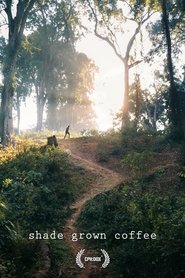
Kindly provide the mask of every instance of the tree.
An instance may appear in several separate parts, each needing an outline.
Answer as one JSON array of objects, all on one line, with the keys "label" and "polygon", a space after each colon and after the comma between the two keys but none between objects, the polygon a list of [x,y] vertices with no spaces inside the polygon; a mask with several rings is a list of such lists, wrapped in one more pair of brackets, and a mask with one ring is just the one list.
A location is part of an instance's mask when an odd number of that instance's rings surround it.
[{"label": "tree", "polygon": [[48,86],[47,103],[47,120],[46,124],[49,129],[54,130],[59,129],[58,122],[58,117],[57,115],[59,104],[65,102],[67,98],[72,98],[71,96],[72,92],[69,89],[74,78],[74,74],[73,65],[75,58],[76,53],[74,49],[70,44],[66,43],[61,43],[59,42],[55,45],[53,45],[53,51],[56,55],[53,58],[53,66],[50,72],[49,82]]},{"label": "tree", "polygon": [[167,95],[168,90],[167,81],[163,72],[162,75],[157,69],[154,73],[154,82],[148,87],[141,84],[140,79],[140,75],[136,72],[134,80],[130,88],[130,93],[129,110],[131,114],[133,125],[136,130],[140,129],[155,132],[159,129],[166,127],[169,122],[167,115],[167,99],[168,93]]},{"label": "tree", "polygon": [[93,104],[91,98],[90,100],[90,95],[93,90],[94,86],[94,75],[97,70],[97,68],[92,60],[87,57],[84,53],[75,52],[73,58],[71,62],[70,71],[68,74],[68,87],[63,90],[62,96],[59,103],[58,110],[58,124],[60,128],[64,128],[67,124],[71,124],[73,129],[77,131],[81,131],[83,129],[91,129],[96,127],[95,118],[95,114],[92,106]]},{"label": "tree", "polygon": [[[120,59],[124,66],[124,102],[122,112],[122,126],[123,128],[127,126],[129,122],[129,72],[131,68],[138,64],[142,61],[141,59],[137,60],[133,60],[133,58],[131,55],[131,51],[133,47],[135,39],[140,32],[145,22],[150,18],[152,14],[150,7],[146,8],[144,3],[143,5],[140,1],[105,1],[107,2],[86,0],[83,2],[87,3],[89,10],[90,17],[94,19],[94,34],[99,38],[103,40],[108,43],[113,50],[117,57]],[[128,24],[129,21],[132,25],[134,30],[127,42],[124,38],[124,44],[123,45],[124,32],[124,28]],[[121,45],[126,47],[124,53],[122,52],[122,48],[118,42],[116,34],[121,35],[122,39]]]},{"label": "tree", "polygon": [[28,62],[28,54],[26,49],[25,49],[23,45],[18,55],[18,57],[16,65],[17,70],[16,77],[16,87],[14,97],[14,107],[16,111],[17,115],[17,125],[16,130],[17,134],[20,134],[20,130],[21,112],[21,106],[22,102],[26,100],[27,96],[29,96],[31,94],[32,90],[32,85],[30,73],[30,65]]},{"label": "tree", "polygon": [[[47,28],[47,36],[46,36],[45,28],[40,27],[25,39],[24,44],[25,48],[20,53],[18,63],[20,68],[19,73],[23,76],[18,79],[23,80],[28,88],[34,87],[34,92],[36,95],[37,111],[37,130],[41,130],[43,122],[43,111],[45,106],[47,105],[47,120],[46,122],[47,128],[55,130],[65,126],[65,120],[66,115],[69,115],[69,120],[72,124],[71,115],[75,123],[82,119],[82,111],[79,109],[78,113],[74,114],[77,109],[76,105],[85,105],[83,110],[90,112],[91,102],[88,96],[92,90],[94,78],[94,72],[96,68],[94,64],[85,54],[76,52],[74,47],[65,35],[61,33],[60,38],[55,35],[55,39],[51,39],[55,32],[49,32],[52,26],[48,23]],[[84,118],[87,119],[88,115]],[[47,50],[45,47],[47,44]]]},{"label": "tree", "polygon": [[172,45],[170,29],[169,20],[169,14],[167,8],[167,0],[163,0],[161,1],[162,19],[167,47],[167,65],[169,77],[170,86],[169,91],[169,118],[172,125],[172,133],[173,131],[175,137],[179,138],[183,138],[184,134],[182,120],[180,116],[180,111],[179,98],[176,84],[175,83],[174,70],[172,58]]},{"label": "tree", "polygon": [[141,117],[141,113],[143,105],[143,92],[141,88],[140,78],[139,74],[136,74],[135,77],[133,84],[130,87],[130,91],[129,108],[129,112],[131,112],[132,113],[134,118],[133,121],[133,125],[136,130],[138,129]]},{"label": "tree", "polygon": [[[78,29],[79,23],[79,17],[76,10],[77,8],[75,1],[55,1],[57,2],[50,1],[48,5],[42,6],[40,13],[40,23],[38,29],[40,34],[39,39],[42,38],[41,52],[43,56],[42,64],[43,68],[41,72],[42,80],[39,84],[42,84],[43,89],[39,86],[37,102],[38,104],[37,108],[38,114],[37,130],[42,129],[42,117],[44,106],[47,102],[48,113],[47,118],[48,127],[52,129],[56,129],[56,113],[58,102],[63,90],[66,86],[68,77],[71,74],[69,70],[72,57],[75,52],[75,41],[81,37]],[[45,76],[44,78],[43,72],[45,72]]]},{"label": "tree", "polygon": [[[31,87],[32,92],[35,96],[37,109],[37,121],[36,130],[39,131],[42,129],[43,121],[43,114],[46,104],[50,106],[49,112],[52,116],[51,129],[55,122],[54,117],[55,111],[57,107],[58,100],[63,89],[66,85],[67,67],[69,67],[71,56],[74,51],[70,44],[66,42],[56,40],[52,41],[51,38],[52,33],[47,32],[47,37],[45,32],[45,28],[41,27],[34,32],[26,38],[27,46],[25,50],[21,51],[20,56],[18,61],[20,66],[20,70],[19,73],[24,83]],[[56,105],[54,102],[56,99]]]},{"label": "tree", "polygon": [[8,23],[8,39],[7,43],[5,59],[4,58],[3,68],[4,84],[2,92],[1,103],[0,126],[0,133],[2,142],[5,146],[6,142],[7,134],[12,134],[13,124],[12,112],[13,102],[13,98],[15,90],[15,84],[16,62],[18,53],[20,49],[26,22],[29,15],[33,7],[37,0],[19,0],[17,3],[16,8],[12,0],[7,0],[3,1],[4,5],[4,9],[1,13],[1,17],[3,12],[6,15]]},{"label": "tree", "polygon": [[[49,0],[42,5],[38,5],[37,9],[33,12],[29,18],[29,26],[33,26],[34,22],[34,31],[26,38],[27,46],[27,53],[23,53],[24,56],[22,60],[26,60],[29,67],[28,72],[35,90],[37,107],[37,126],[36,128],[39,132],[42,128],[43,120],[43,113],[46,103],[50,106],[51,115],[54,117],[56,107],[55,102],[58,98],[58,88],[60,82],[60,90],[63,86],[61,82],[65,83],[65,75],[67,58],[70,62],[70,53],[74,51],[74,43],[76,39],[75,34],[78,23],[78,19],[76,15],[76,11],[74,9],[74,3],[61,1],[49,1]],[[55,121],[52,121],[53,126]]]},{"label": "tree", "polygon": [[184,38],[184,34],[183,29],[185,25],[185,13],[183,1],[180,0],[176,1],[171,0],[169,1],[164,0],[160,1],[154,1],[152,0],[148,2],[153,8],[158,10],[161,14],[161,22],[154,23],[153,31],[158,30],[158,38],[151,33],[155,42],[155,46],[154,53],[159,53],[164,49],[166,53],[166,60],[165,67],[166,65],[167,78],[169,82],[168,99],[168,115],[170,123],[171,129],[171,133],[174,138],[184,138],[184,119],[181,115],[181,106],[182,100],[180,100],[181,96],[181,93],[178,88],[177,81],[177,67],[175,68],[173,59],[175,58],[178,59],[179,54]]}]

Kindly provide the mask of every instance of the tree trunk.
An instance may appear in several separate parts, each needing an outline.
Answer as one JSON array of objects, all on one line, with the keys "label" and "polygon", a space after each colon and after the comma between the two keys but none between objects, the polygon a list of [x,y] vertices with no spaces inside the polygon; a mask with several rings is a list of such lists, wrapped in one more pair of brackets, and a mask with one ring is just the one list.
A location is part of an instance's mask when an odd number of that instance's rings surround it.
[{"label": "tree trunk", "polygon": [[47,125],[49,130],[57,130],[57,102],[56,96],[52,95],[51,94],[49,98],[48,96],[48,106],[47,121]]},{"label": "tree trunk", "polygon": [[43,122],[43,114],[44,110],[45,102],[41,101],[43,102],[39,101],[41,102],[37,102],[37,124],[36,129],[37,131],[41,131],[42,130]]},{"label": "tree trunk", "polygon": [[[28,15],[34,4],[36,0],[23,1],[19,0],[20,1],[16,1],[16,9],[14,9],[14,1],[5,1],[6,5],[4,10],[7,16],[8,26],[8,40],[6,56],[3,72],[4,78],[4,86],[2,94],[1,106],[0,129],[2,144],[6,144],[7,139],[7,135],[10,135],[12,133],[13,125],[12,111],[13,105],[13,97],[15,88],[14,83],[15,70],[17,55],[21,44],[23,33]],[[15,17],[13,14],[16,12]]]},{"label": "tree trunk", "polygon": [[172,58],[172,47],[170,30],[169,23],[169,17],[167,9],[167,2],[166,0],[162,0],[161,2],[162,14],[162,20],[166,39],[167,49],[167,63],[169,79],[170,84],[169,95],[169,119],[172,125],[172,130],[173,136],[177,138],[181,138],[183,137],[182,120],[180,115],[179,106],[178,93],[174,78],[174,72]]},{"label": "tree trunk", "polygon": [[46,101],[45,85],[43,80],[41,80],[40,85],[40,87],[37,86],[36,82],[34,82],[35,84],[36,95],[37,107],[37,122],[36,129],[37,131],[41,131],[42,130],[43,122],[43,117],[44,109]]},{"label": "tree trunk", "polygon": [[158,111],[157,99],[156,99],[154,107],[153,119],[152,123],[154,132],[157,132],[157,109]]},{"label": "tree trunk", "polygon": [[124,64],[125,69],[124,70],[124,101],[123,106],[122,123],[122,129],[126,128],[127,126],[128,128],[129,120],[129,70],[128,61],[126,60]]},{"label": "tree trunk", "polygon": [[6,59],[3,74],[4,72],[4,85],[1,98],[1,111],[0,124],[1,140],[3,145],[6,145],[7,135],[11,134],[13,130],[13,119],[12,115],[13,101],[13,97],[15,88],[14,87],[15,59],[16,55],[15,54],[10,56],[10,54],[9,53],[9,57]]},{"label": "tree trunk", "polygon": [[16,110],[17,110],[17,133],[19,136],[20,132],[20,126],[21,112],[20,107],[21,103],[20,102],[20,98],[17,92]]}]

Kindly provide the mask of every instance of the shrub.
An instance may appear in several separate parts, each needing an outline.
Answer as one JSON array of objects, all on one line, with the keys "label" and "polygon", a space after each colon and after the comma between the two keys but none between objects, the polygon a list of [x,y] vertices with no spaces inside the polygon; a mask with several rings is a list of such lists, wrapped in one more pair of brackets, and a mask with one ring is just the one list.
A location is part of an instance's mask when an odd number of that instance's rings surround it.
[{"label": "shrub", "polygon": [[108,161],[110,156],[112,155],[120,157],[123,152],[123,147],[122,145],[120,133],[110,130],[101,134],[98,139],[97,141],[96,154],[97,160],[100,162],[106,162]]},{"label": "shrub", "polygon": [[[18,277],[22,278],[33,277],[32,273],[35,263],[38,241],[28,241],[28,234],[37,230],[41,232],[49,232],[54,230],[60,230],[64,224],[66,219],[71,212],[70,205],[84,190],[88,184],[89,180],[84,169],[75,166],[70,163],[68,154],[59,149],[54,149],[51,147],[38,148],[30,145],[29,149],[20,152],[16,152],[15,156],[5,160],[1,165],[0,170],[0,176],[2,201],[0,201],[0,245],[2,252],[0,255],[0,276],[5,277]],[[4,202],[7,207],[6,216],[4,212]],[[53,243],[52,248],[55,252],[56,247]],[[10,261],[12,268],[8,265]],[[63,251],[60,252],[64,255]]]},{"label": "shrub", "polygon": [[[143,192],[143,185],[137,182],[134,184],[129,184],[121,186],[117,189],[109,191],[98,196],[93,200],[89,201],[81,214],[78,222],[81,229],[84,233],[103,232],[107,233],[107,240],[103,241],[87,241],[99,249],[104,248],[108,251],[112,262],[112,271],[121,274],[125,277],[136,277],[140,278],[147,277],[153,278],[162,277],[168,277],[172,278],[177,277],[184,277],[185,273],[184,262],[184,250],[185,246],[184,239],[185,235],[184,224],[185,200],[185,193],[180,196],[168,196],[164,197],[153,193]],[[130,231],[141,231],[149,233],[156,233],[158,239],[154,240],[133,240],[129,239],[125,240],[116,240],[114,236],[117,233],[125,233],[129,234]]]},{"label": "shrub", "polygon": [[80,133],[81,136],[84,137],[89,137],[93,136],[97,137],[101,134],[98,130],[94,129],[83,129]]},{"label": "shrub", "polygon": [[147,171],[148,171],[150,163],[152,162],[154,157],[153,158],[153,153],[149,151],[146,150],[140,153],[138,152],[132,152],[126,155],[122,160],[122,164],[125,164],[129,166],[131,170],[133,176],[136,177],[141,176]]},{"label": "shrub", "polygon": [[[19,221],[24,229],[28,230],[34,227],[42,229],[53,227],[53,226],[58,227],[63,224],[70,211],[69,209],[69,205],[82,191],[88,179],[84,179],[84,173],[76,172],[74,166],[70,165],[67,154],[59,150],[48,148],[44,151],[34,147],[33,147],[28,151],[17,155],[17,158],[4,164],[1,168],[0,175],[2,182],[2,189],[3,195],[9,204],[11,212],[10,213],[11,217],[13,216],[12,221]],[[76,175],[81,182],[75,183],[73,179],[73,175]]]}]

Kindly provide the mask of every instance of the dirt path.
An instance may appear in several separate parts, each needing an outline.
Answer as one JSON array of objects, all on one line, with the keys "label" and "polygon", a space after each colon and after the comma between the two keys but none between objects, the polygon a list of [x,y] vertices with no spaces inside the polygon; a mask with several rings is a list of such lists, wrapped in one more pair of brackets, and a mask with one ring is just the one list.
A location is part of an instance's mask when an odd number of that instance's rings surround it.
[{"label": "dirt path", "polygon": [[[99,165],[98,164],[84,158],[83,159],[83,154],[77,153],[79,154],[72,154],[71,152],[71,156],[74,163],[78,165],[81,165],[87,169],[87,170],[92,171],[97,175],[97,179],[93,181],[88,190],[88,191],[83,194],[76,202],[72,204],[71,208],[74,209],[74,213],[71,216],[67,221],[64,228],[64,236],[71,250],[75,257],[81,249],[85,249],[85,256],[95,256],[95,251],[89,250],[85,245],[84,240],[72,241],[71,238],[72,234],[75,233],[80,234],[76,226],[76,222],[85,203],[99,194],[108,190],[118,185],[123,179],[121,175],[113,171]],[[101,267],[97,266],[97,263],[91,263],[87,262],[89,263],[85,263],[85,268],[80,269],[77,265],[78,273],[75,278],[88,278],[92,277],[94,278],[103,277],[103,271]],[[97,232],[99,231],[94,231]]]}]

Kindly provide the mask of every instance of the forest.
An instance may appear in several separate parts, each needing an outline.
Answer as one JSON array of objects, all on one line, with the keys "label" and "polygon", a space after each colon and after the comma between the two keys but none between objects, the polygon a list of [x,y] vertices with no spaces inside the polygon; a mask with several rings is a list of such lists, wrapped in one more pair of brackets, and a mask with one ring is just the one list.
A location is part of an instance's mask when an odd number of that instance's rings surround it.
[{"label": "forest", "polygon": [[[30,0],[0,0],[0,194],[0,278],[59,278],[63,277],[90,278],[178,278],[185,277],[185,88],[185,0]],[[112,116],[111,128],[103,132],[99,127],[94,98],[97,78],[103,78],[97,62],[78,46],[90,35],[92,39],[88,44],[89,49],[94,48],[93,38],[102,43],[117,60],[122,67],[121,77],[123,101],[118,109]],[[26,133],[21,128],[21,120],[36,117],[35,126]],[[106,94],[107,101],[112,102],[113,98],[118,99],[118,93],[113,82]],[[35,112],[30,114],[23,107],[28,102]],[[57,143],[48,144],[48,138],[57,138]],[[95,50],[103,57],[105,49],[100,48]],[[64,132],[67,126],[71,127],[65,135]]]}]

